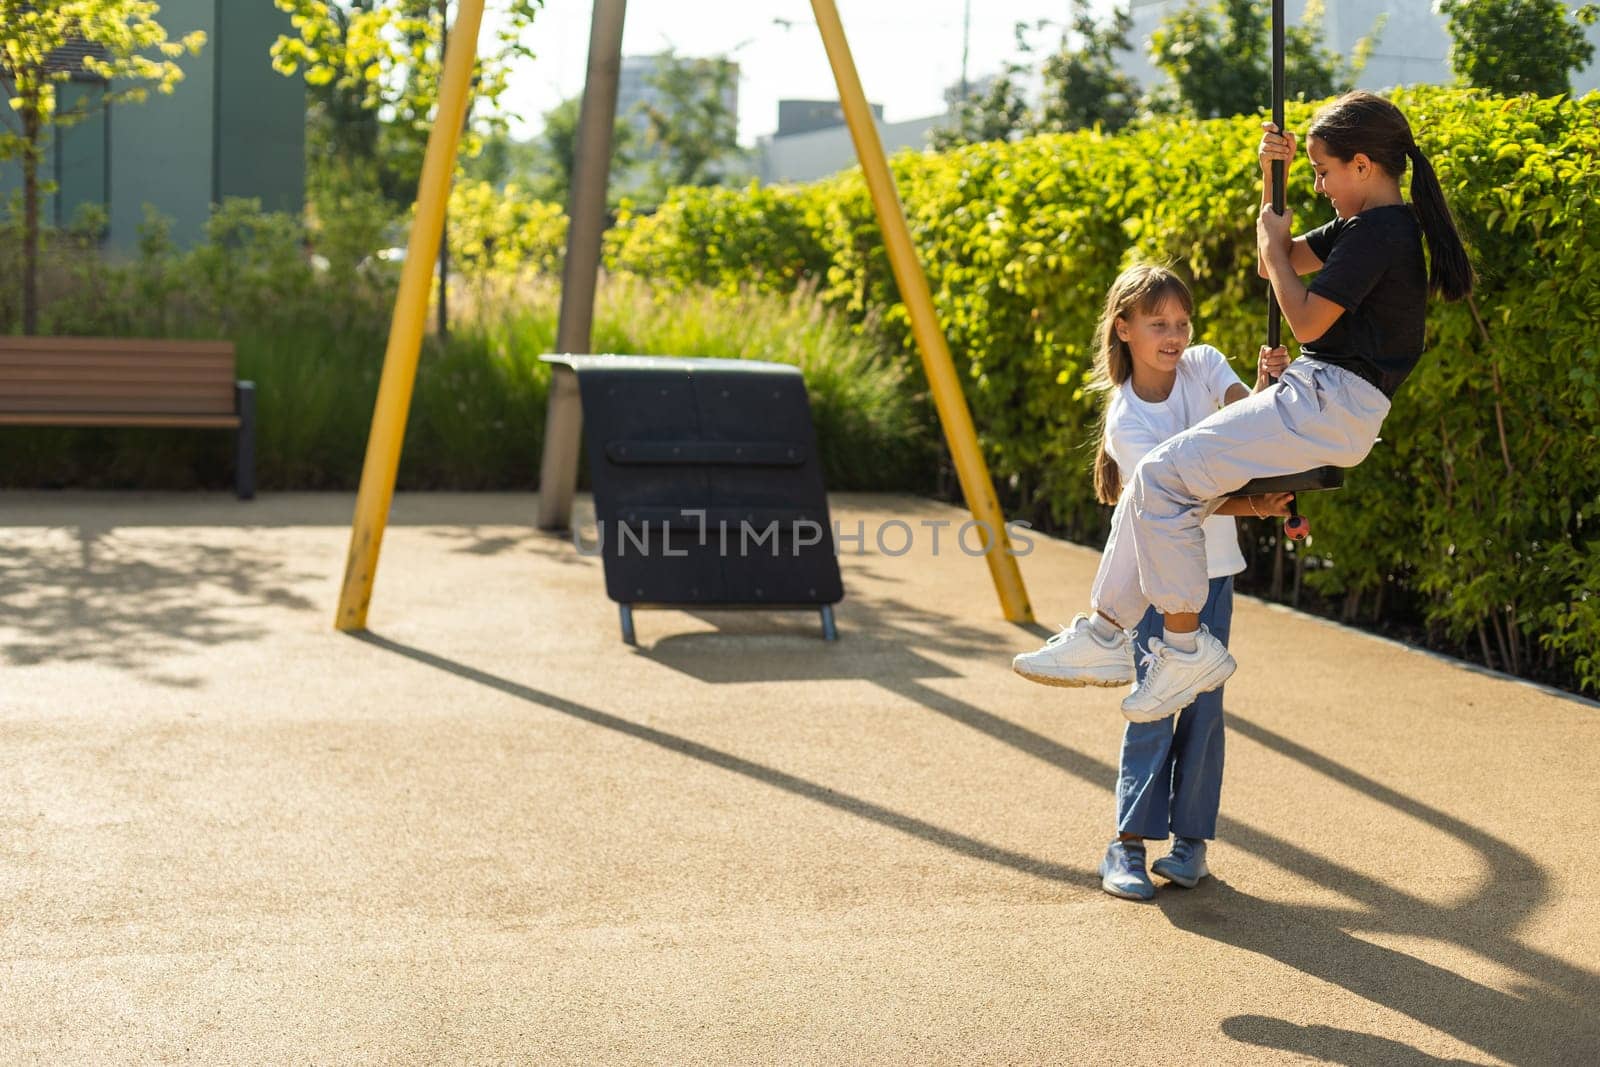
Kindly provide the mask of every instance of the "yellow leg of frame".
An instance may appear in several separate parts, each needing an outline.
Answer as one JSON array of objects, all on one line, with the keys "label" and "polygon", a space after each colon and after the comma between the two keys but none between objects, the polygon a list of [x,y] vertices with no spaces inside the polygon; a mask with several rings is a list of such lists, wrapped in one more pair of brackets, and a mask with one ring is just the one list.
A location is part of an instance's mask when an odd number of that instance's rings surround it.
[{"label": "yellow leg of frame", "polygon": [[966,501],[981,529],[995,532],[986,543],[986,557],[1006,620],[1031,623],[1033,615],[1007,533],[990,475],[978,443],[969,410],[942,331],[939,326],[926,279],[909,234],[902,207],[847,42],[834,0],[811,0],[840,94],[842,106],[872,197],[897,285],[908,311],[925,370]]},{"label": "yellow leg of frame", "polygon": [[345,572],[335,626],[344,631],[365,629],[379,555],[392,499],[423,334],[433,267],[437,261],[443,219],[465,114],[484,0],[462,0],[456,21],[449,34],[437,113],[426,147],[415,215],[410,233],[361,478]]}]

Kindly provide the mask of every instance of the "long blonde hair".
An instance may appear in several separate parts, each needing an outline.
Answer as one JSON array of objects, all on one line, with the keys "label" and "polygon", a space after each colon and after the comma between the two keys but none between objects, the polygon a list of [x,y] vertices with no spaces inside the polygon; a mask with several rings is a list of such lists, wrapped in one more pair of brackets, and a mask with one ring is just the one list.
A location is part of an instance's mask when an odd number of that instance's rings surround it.
[{"label": "long blonde hair", "polygon": [[1118,320],[1126,322],[1133,311],[1149,314],[1154,312],[1169,298],[1176,298],[1187,314],[1193,314],[1193,296],[1182,279],[1169,268],[1148,264],[1140,264],[1124,270],[1110,286],[1102,315],[1096,328],[1097,346],[1091,387],[1106,393],[1101,409],[1098,438],[1099,444],[1094,466],[1094,481],[1097,499],[1103,504],[1116,505],[1122,486],[1121,472],[1105,448],[1105,421],[1113,390],[1132,377],[1132,357],[1128,344],[1118,337],[1116,327]]}]

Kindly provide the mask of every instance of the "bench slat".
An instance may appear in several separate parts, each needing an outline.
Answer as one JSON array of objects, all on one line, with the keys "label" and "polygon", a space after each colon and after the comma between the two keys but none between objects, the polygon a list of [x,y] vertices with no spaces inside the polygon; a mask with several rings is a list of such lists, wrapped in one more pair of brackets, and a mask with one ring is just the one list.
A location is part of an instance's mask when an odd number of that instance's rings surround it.
[{"label": "bench slat", "polygon": [[75,337],[0,337],[0,353],[13,352],[36,353],[99,353],[112,352],[178,354],[186,353],[233,356],[234,348],[230,341],[200,341],[165,339],[142,339]]},{"label": "bench slat", "polygon": [[0,402],[0,412],[64,412],[210,414],[234,414],[232,401],[224,403],[213,397],[152,396],[128,396],[86,397],[82,395],[4,398]]},{"label": "bench slat", "polygon": [[40,413],[0,413],[0,426],[29,426],[197,428],[238,429],[241,421],[237,416],[210,415],[134,414],[60,412]]},{"label": "bench slat", "polygon": [[196,391],[231,392],[236,380],[219,376],[172,378],[153,377],[93,378],[42,376],[10,378],[0,375],[0,404],[7,395],[54,390],[114,393],[127,392],[151,392],[167,389],[192,392]]},{"label": "bench slat", "polygon": [[194,348],[146,347],[127,349],[118,344],[109,344],[102,348],[38,348],[19,346],[0,346],[0,360],[14,362],[19,360],[72,362],[77,361],[116,360],[132,362],[159,360],[228,362],[235,355],[229,346]]},{"label": "bench slat", "polygon": [[181,376],[204,375],[233,376],[234,366],[233,361],[210,358],[203,360],[168,360],[157,357],[139,357],[134,359],[88,360],[81,357],[59,358],[45,353],[36,357],[0,356],[0,376],[45,373],[78,377],[133,373]]},{"label": "bench slat", "polygon": [[154,394],[169,392],[184,394],[202,393],[231,396],[235,383],[232,378],[217,377],[199,378],[111,378],[89,379],[50,377],[45,376],[9,379],[0,374],[0,407],[8,397],[34,394],[63,393],[68,394],[81,393],[89,395]]},{"label": "bench slat", "polygon": [[23,408],[36,409],[41,405],[50,404],[61,410],[96,410],[125,401],[141,407],[168,399],[185,411],[198,407],[230,413],[235,409],[235,395],[232,385],[142,385],[135,387],[86,386],[81,383],[38,383],[27,388],[17,389],[0,388],[0,411]]},{"label": "bench slat", "polygon": [[98,382],[43,380],[21,382],[7,382],[0,378],[0,409],[4,409],[15,399],[27,397],[60,396],[110,397],[121,396],[145,397],[167,395],[217,398],[217,402],[231,406],[234,389],[233,381],[207,381],[165,382],[147,381]]}]

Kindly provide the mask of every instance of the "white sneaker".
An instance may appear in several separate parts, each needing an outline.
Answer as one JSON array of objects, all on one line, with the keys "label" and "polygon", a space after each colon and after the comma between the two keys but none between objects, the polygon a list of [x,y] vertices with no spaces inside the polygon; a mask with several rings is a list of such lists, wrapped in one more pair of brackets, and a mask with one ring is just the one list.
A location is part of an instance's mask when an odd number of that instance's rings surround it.
[{"label": "white sneaker", "polygon": [[1125,631],[1119,630],[1111,639],[1103,638],[1094,631],[1089,616],[1079,613],[1071,624],[1049,639],[1043,648],[1014,656],[1013,671],[1026,678],[1045,685],[1069,687],[1093,686],[1114,687],[1131,684],[1136,678],[1133,656],[1133,642]]},{"label": "white sneaker", "polygon": [[1183,652],[1153,637],[1148,640],[1148,651],[1141,658],[1141,665],[1146,667],[1144,678],[1121,705],[1124,717],[1133,722],[1153,722],[1174,714],[1186,707],[1200,694],[1220,687],[1235,671],[1237,665],[1224,645],[1202,625],[1197,635],[1197,649],[1193,652]]}]

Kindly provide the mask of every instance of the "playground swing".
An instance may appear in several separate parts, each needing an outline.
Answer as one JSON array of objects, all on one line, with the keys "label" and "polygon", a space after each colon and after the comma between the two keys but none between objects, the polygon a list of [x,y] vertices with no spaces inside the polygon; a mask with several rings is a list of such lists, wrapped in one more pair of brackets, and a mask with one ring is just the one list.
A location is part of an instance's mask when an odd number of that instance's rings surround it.
[{"label": "playground swing", "polygon": [[[1289,502],[1290,516],[1284,523],[1285,534],[1292,540],[1301,541],[1311,533],[1310,523],[1298,510],[1298,492],[1337,489],[1344,485],[1344,469],[1333,466],[1321,466],[1304,472],[1253,479],[1227,495],[1231,497],[1275,493],[1295,493]],[[1272,75],[1271,94],[1272,120],[1281,132],[1284,125],[1285,61],[1284,0],[1272,0]],[[1268,284],[1267,346],[1274,349],[1281,344],[1281,316],[1276,294]],[[1285,163],[1280,160],[1273,160],[1271,208],[1280,215],[1285,211]]]},{"label": "playground swing", "polygon": [[[464,116],[484,0],[462,0],[446,46],[437,114],[430,133],[364,461],[335,627],[347,631],[364,629],[389,512],[421,344],[431,276],[442,234],[444,207]],[[1033,615],[994,487],[929,289],[843,29],[835,0],[810,1],[839,88],[841,104],[874,206],[895,281],[904,302],[964,498],[983,537],[986,563],[1006,620],[1031,624]],[[606,173],[616,96],[625,0],[594,0],[587,84],[581,108],[556,349],[563,355],[587,354],[605,211]],[[540,527],[553,530],[565,526],[575,480],[580,427],[576,391],[553,379],[540,486]]]},{"label": "playground swing", "polygon": [[[363,469],[335,626],[343,631],[364,629],[390,506],[421,343],[431,272],[442,236],[443,211],[466,104],[484,0],[463,0],[446,50],[437,115],[425,154],[416,210],[394,311]],[[991,479],[931,296],[833,0],[810,0],[839,87],[841,101],[879,222],[895,279],[905,305],[964,496],[977,524],[986,531],[985,558],[1006,619],[1030,623],[1033,618]],[[620,54],[624,0],[596,0],[589,63],[590,78],[582,108],[557,347],[563,353],[582,353],[588,348],[604,210],[605,170]],[[564,439],[547,438],[540,494],[541,527],[559,528],[575,476],[578,423],[562,419]],[[1296,474],[1252,480],[1229,495],[1333,489],[1343,485],[1343,469],[1322,467]],[[1272,0],[1272,109],[1279,128],[1284,122],[1284,0]],[[1284,532],[1295,541],[1308,536],[1311,526],[1292,500]],[[1272,208],[1284,211],[1284,164],[1272,165]],[[1268,344],[1279,345],[1281,322],[1276,296],[1269,291]],[[576,402],[552,384],[552,404]]]}]

